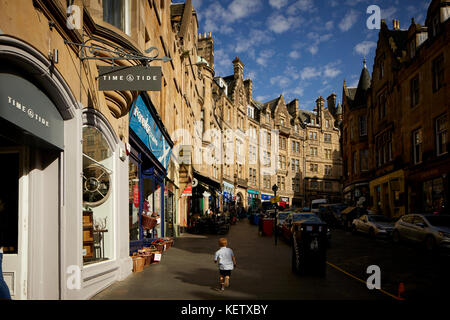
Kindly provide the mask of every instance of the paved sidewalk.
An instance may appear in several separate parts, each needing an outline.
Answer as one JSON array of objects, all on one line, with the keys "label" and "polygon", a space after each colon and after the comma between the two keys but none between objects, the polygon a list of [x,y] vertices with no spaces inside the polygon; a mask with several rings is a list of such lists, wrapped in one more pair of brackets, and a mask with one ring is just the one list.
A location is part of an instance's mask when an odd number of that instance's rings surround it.
[{"label": "paved sidewalk", "polygon": [[311,276],[300,277],[291,273],[291,248],[281,239],[275,247],[273,237],[259,237],[256,226],[250,225],[246,219],[232,226],[228,235],[229,245],[234,251],[237,259],[237,268],[233,271],[229,288],[222,292],[216,290],[218,283],[218,272],[217,267],[213,260],[214,254],[218,247],[217,241],[221,236],[184,236],[176,239],[174,247],[165,253],[160,264],[148,266],[142,273],[133,274],[123,281],[116,283],[97,295],[92,299],[121,300],[167,299],[174,300],[204,300],[227,299],[234,300],[251,299],[280,299],[284,300],[295,299],[383,299],[387,298],[376,291],[370,291],[362,284],[332,268],[327,267],[327,277],[323,278]]}]

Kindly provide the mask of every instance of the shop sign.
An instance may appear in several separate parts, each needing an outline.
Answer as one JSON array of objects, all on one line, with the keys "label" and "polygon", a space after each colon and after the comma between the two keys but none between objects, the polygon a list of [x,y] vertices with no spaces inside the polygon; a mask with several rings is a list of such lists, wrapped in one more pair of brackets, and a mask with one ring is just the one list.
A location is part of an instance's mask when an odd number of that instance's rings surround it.
[{"label": "shop sign", "polygon": [[99,91],[106,91],[161,91],[161,83],[162,69],[158,66],[148,67],[142,66],[122,67],[115,67],[103,66],[99,68]]},{"label": "shop sign", "polygon": [[182,196],[192,196],[192,185],[188,185],[184,191],[183,192]]},{"label": "shop sign", "polygon": [[5,73],[0,73],[0,117],[1,117],[38,137],[59,148],[64,150],[64,122],[57,108],[49,98],[37,87],[32,83],[21,77],[13,74]]},{"label": "shop sign", "polygon": [[262,194],[262,200],[272,200],[270,199],[274,196],[272,195]]},{"label": "shop sign", "polygon": [[147,107],[141,96],[139,96],[136,101],[130,113],[130,127],[164,167],[166,169],[168,168],[171,152],[171,148],[168,142],[162,133]]},{"label": "shop sign", "polygon": [[138,184],[135,184],[133,188],[133,202],[135,207],[138,208],[139,206],[139,188]]}]

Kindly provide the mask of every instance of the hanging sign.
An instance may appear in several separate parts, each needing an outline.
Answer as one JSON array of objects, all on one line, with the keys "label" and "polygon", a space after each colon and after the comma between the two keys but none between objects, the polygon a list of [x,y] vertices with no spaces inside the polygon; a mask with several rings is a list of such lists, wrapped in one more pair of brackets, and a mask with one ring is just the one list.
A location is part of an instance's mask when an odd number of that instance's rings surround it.
[{"label": "hanging sign", "polygon": [[125,67],[117,67],[103,66],[99,68],[99,91],[125,91],[129,90],[134,91],[161,91],[161,81],[162,71],[161,67],[156,66],[152,67],[139,66]]}]

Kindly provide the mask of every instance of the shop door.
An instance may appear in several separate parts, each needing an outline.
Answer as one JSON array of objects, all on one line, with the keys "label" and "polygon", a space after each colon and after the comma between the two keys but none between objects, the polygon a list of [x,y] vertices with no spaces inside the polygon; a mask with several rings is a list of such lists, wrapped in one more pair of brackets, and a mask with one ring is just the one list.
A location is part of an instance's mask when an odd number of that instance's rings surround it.
[{"label": "shop door", "polygon": [[2,180],[0,184],[0,198],[2,202],[2,210],[1,214],[7,215],[7,222],[9,231],[7,235],[9,247],[4,247],[3,272],[4,279],[10,290],[12,299],[17,300],[27,299],[27,233],[28,227],[27,223],[28,183],[28,179],[25,172],[24,153],[24,149],[0,148],[0,168],[2,168]]}]

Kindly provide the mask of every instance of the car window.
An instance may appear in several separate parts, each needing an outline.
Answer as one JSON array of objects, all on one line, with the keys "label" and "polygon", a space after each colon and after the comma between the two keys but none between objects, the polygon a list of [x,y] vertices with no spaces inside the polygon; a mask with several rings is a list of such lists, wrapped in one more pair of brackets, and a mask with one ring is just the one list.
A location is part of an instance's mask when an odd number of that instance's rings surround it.
[{"label": "car window", "polygon": [[407,215],[409,216],[404,216],[402,217],[402,221],[406,223],[413,223],[413,216],[411,216]]},{"label": "car window", "polygon": [[417,224],[420,223],[425,224],[425,222],[423,218],[419,216],[415,216],[413,222],[413,224]]}]

